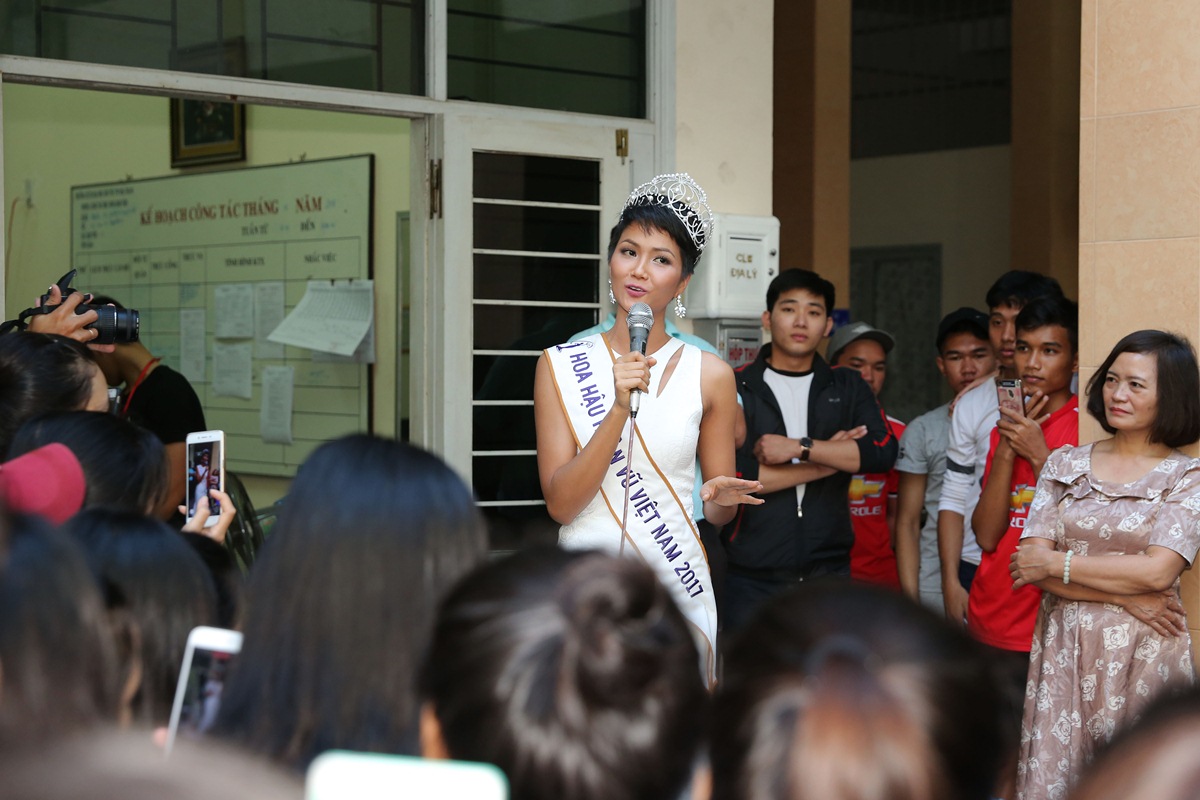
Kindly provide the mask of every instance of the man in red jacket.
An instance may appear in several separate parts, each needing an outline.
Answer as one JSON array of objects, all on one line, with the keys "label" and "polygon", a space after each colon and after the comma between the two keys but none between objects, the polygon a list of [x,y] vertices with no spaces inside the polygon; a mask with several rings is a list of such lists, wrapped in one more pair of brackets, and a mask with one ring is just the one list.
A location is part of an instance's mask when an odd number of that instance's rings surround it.
[{"label": "man in red jacket", "polygon": [[[895,548],[895,524],[899,476],[894,468],[886,472],[854,474],[850,482],[849,501],[855,538],[850,556],[851,577],[856,580],[882,585],[899,591],[900,585]],[[887,355],[894,347],[894,338],[864,322],[854,322],[837,329],[831,337],[828,352],[830,365],[857,370],[878,400],[886,379]],[[887,415],[886,420],[895,439],[899,440],[905,429],[905,424]]]}]

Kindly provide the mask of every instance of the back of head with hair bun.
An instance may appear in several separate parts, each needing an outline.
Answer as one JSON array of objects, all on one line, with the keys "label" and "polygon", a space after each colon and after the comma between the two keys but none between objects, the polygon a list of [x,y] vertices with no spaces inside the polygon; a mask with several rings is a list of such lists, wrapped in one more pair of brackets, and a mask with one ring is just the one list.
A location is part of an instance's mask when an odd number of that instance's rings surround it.
[{"label": "back of head with hair bun", "polygon": [[630,561],[607,565],[610,569],[598,570],[595,562],[583,561],[570,564],[564,571],[560,585],[560,606],[568,622],[563,632],[569,647],[577,651],[578,659],[573,666],[581,693],[594,701],[594,705],[618,705],[637,700],[656,677],[662,656],[661,628],[664,613],[676,612],[657,580],[650,580],[640,565]]},{"label": "back of head with hair bun", "polygon": [[494,763],[507,774],[514,798],[592,800],[676,796],[686,785],[699,744],[707,697],[701,678],[698,657],[687,623],[653,573],[640,561],[536,547],[482,568],[468,577],[448,596],[440,611],[422,677],[423,698],[432,703],[446,748],[453,758]]}]

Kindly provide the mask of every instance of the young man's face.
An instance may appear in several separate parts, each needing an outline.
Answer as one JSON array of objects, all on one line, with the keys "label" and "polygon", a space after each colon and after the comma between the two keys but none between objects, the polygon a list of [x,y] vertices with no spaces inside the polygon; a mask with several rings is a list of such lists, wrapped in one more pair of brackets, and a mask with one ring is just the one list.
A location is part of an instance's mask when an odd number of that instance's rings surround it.
[{"label": "young man's face", "polygon": [[952,391],[956,394],[962,391],[976,379],[995,370],[995,359],[990,342],[968,331],[948,335],[943,342],[941,352],[937,360],[938,369],[945,378]]},{"label": "young man's face", "polygon": [[1015,367],[1026,395],[1030,395],[1037,389],[1048,395],[1065,392],[1069,393],[1072,376],[1077,364],[1077,357],[1072,348],[1068,329],[1059,325],[1048,325],[1037,328],[1017,332],[1015,357]]},{"label": "young man's face", "polygon": [[1013,368],[1016,343],[1016,332],[1015,321],[1023,306],[1019,304],[1005,304],[991,308],[989,320],[989,337],[995,357],[1001,366],[1007,369]]},{"label": "young man's face", "polygon": [[822,297],[803,289],[792,289],[780,294],[772,309],[762,314],[762,326],[771,332],[772,351],[793,358],[805,358],[815,353],[824,338],[828,335],[832,322]]},{"label": "young man's face", "polygon": [[858,371],[871,388],[876,397],[881,393],[886,376],[886,354],[881,344],[875,340],[863,338],[855,341],[845,347],[840,353],[834,366],[851,368]]}]

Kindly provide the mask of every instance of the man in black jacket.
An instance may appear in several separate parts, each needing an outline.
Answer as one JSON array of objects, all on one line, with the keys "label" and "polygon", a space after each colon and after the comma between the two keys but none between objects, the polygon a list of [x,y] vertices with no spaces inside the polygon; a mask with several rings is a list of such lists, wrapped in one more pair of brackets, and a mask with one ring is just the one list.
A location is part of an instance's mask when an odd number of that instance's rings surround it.
[{"label": "man in black jacket", "polygon": [[728,560],[724,630],[739,628],[764,600],[802,581],[825,576],[850,576],[849,556],[854,537],[847,497],[851,475],[860,472],[885,472],[893,467],[899,446],[871,389],[856,370],[832,369],[816,352],[831,329],[835,293],[833,285],[812,271],[796,269],[784,271],[770,283],[762,325],[771,332],[771,343],[763,347],[756,361],[738,370],[737,379],[748,433],[736,456],[739,477],[763,482],[764,505],[744,506],[722,533]]}]

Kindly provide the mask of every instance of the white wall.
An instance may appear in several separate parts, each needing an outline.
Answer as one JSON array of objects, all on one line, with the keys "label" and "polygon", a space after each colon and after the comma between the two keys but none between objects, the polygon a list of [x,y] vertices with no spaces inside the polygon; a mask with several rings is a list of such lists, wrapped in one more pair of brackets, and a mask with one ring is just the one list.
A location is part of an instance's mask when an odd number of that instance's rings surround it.
[{"label": "white wall", "polygon": [[851,247],[923,244],[942,244],[942,304],[944,313],[964,305],[982,308],[987,287],[1010,267],[1010,147],[1002,146],[855,160],[851,164]]},{"label": "white wall", "polygon": [[677,7],[676,52],[676,169],[690,173],[705,189],[714,211],[750,215],[772,214],[773,0],[679,0]]}]

